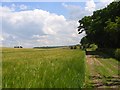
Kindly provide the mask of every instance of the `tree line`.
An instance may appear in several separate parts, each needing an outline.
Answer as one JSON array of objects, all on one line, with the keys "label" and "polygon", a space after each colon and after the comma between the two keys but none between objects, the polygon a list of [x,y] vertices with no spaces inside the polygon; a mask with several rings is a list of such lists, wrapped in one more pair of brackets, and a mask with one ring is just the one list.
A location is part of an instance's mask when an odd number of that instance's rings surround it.
[{"label": "tree line", "polygon": [[120,1],[116,2],[114,2],[110,3],[107,7],[104,8],[93,12],[93,15],[89,16],[86,16],[82,18],[82,19],[77,22],[79,22],[78,31],[80,35],[84,30],[86,32],[86,36],[82,38],[80,43],[84,46],[86,47],[93,43],[97,45],[99,49],[100,48],[120,48]]}]

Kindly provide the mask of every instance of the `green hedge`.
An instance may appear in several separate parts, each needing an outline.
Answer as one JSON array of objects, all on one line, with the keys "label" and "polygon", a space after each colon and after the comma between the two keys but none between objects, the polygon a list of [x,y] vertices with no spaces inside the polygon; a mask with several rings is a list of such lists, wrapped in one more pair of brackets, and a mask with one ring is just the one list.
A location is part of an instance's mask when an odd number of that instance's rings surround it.
[{"label": "green hedge", "polygon": [[120,48],[116,49],[106,48],[98,48],[97,51],[103,52],[114,58],[117,58],[115,59],[120,60]]},{"label": "green hedge", "polygon": [[116,49],[115,53],[115,57],[116,59],[120,60],[120,49]]},{"label": "green hedge", "polygon": [[112,57],[115,57],[115,53],[116,49],[108,48],[99,48],[96,50],[107,54]]}]

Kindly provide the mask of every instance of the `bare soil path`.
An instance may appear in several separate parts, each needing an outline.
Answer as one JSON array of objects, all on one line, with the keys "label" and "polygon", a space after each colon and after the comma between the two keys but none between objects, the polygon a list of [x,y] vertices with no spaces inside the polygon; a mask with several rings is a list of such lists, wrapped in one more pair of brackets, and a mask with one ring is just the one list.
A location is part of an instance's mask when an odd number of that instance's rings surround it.
[{"label": "bare soil path", "polygon": [[99,54],[97,51],[97,53],[95,52],[89,51],[91,52],[87,52],[86,59],[86,70],[85,83],[84,87],[99,88],[120,88],[120,79],[119,74],[120,76],[120,71],[119,66],[120,62],[103,54]]}]

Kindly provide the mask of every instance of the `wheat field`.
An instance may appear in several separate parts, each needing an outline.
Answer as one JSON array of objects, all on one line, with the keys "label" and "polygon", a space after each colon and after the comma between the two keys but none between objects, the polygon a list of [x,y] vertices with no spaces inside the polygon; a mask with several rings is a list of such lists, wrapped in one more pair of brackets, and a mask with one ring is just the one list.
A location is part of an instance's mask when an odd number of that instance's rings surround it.
[{"label": "wheat field", "polygon": [[2,87],[5,88],[79,88],[83,87],[84,82],[85,78],[85,55],[84,51],[79,50],[61,49],[63,48],[51,49],[26,49],[8,48],[3,48],[2,51]]}]

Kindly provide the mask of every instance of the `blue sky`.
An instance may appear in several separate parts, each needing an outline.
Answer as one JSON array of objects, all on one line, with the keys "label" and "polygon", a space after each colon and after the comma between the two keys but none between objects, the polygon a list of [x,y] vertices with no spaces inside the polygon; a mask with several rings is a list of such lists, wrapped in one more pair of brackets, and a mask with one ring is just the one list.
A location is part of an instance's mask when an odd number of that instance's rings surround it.
[{"label": "blue sky", "polygon": [[85,16],[92,15],[94,10],[95,11],[101,9],[105,7],[113,1],[114,0],[103,0],[105,1],[101,0],[101,2],[97,2],[97,3],[93,0],[86,0],[86,2],[5,2],[3,3],[2,1],[2,6],[0,6],[0,20],[3,22],[0,22],[2,25],[0,27],[2,30],[2,32],[0,32],[0,46],[9,47],[13,47],[16,45],[21,45],[24,47],[44,46],[51,46],[72,45],[77,44],[80,42],[81,38],[85,36],[85,32],[83,32],[80,36],[77,31],[78,24],[78,20],[79,20]]},{"label": "blue sky", "polygon": [[[3,2],[2,5],[3,6],[11,7],[13,4],[17,6],[22,5],[22,4],[26,6],[27,6],[27,10],[40,9],[47,11],[49,11],[51,13],[55,13],[59,15],[64,15],[67,19],[69,16],[69,10],[65,9],[65,8],[62,4],[64,3],[68,5],[72,5],[80,7],[78,6],[83,7],[85,7],[85,2]],[[18,7],[14,9],[17,9],[14,11],[18,12],[21,11]]]}]

